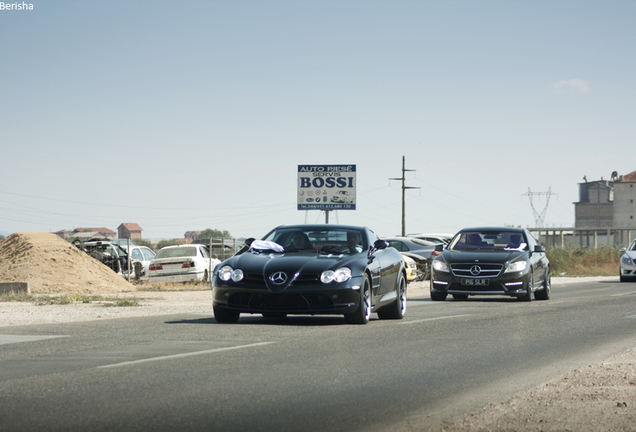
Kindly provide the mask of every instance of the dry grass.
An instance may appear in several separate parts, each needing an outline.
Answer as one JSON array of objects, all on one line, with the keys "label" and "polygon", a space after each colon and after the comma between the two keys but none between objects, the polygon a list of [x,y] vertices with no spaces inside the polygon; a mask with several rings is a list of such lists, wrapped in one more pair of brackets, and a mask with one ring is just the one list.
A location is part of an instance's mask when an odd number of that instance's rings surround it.
[{"label": "dry grass", "polygon": [[618,274],[620,258],[622,254],[617,248],[604,246],[596,249],[592,249],[576,247],[568,247],[564,249],[556,248],[550,248],[546,252],[551,264],[552,275],[571,276],[613,276]]}]

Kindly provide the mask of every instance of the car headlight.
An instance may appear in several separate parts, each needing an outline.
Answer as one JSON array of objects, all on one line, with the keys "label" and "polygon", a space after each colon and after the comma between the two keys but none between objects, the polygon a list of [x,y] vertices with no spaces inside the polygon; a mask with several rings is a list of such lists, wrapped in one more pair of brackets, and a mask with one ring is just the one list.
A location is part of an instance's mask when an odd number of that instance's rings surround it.
[{"label": "car headlight", "polygon": [[321,282],[326,284],[330,283],[334,281],[338,283],[342,283],[347,281],[347,280],[351,279],[352,275],[351,271],[348,267],[344,267],[336,270],[335,271],[331,270],[324,271],[321,275]]},{"label": "car headlight", "polygon": [[447,264],[443,261],[439,260],[437,260],[433,262],[433,266],[434,270],[444,272],[449,272],[449,268]]},{"label": "car headlight", "polygon": [[629,256],[625,255],[621,258],[621,262],[624,264],[628,265],[632,265],[634,264],[634,260],[632,260]]},{"label": "car headlight", "polygon": [[505,273],[514,272],[520,272],[526,269],[527,265],[527,261],[519,261],[511,263],[506,267]]},{"label": "car headlight", "polygon": [[218,272],[218,277],[222,280],[227,282],[231,279],[232,281],[237,282],[241,281],[244,277],[243,271],[239,269],[234,269],[230,266],[223,266]]}]

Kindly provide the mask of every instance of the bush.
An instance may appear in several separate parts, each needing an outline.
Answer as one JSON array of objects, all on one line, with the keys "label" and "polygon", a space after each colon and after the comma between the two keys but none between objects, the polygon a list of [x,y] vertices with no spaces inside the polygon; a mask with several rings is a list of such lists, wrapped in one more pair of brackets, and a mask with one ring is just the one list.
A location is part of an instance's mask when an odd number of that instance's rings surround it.
[{"label": "bush", "polygon": [[619,263],[622,252],[615,248],[608,246],[602,246],[596,249],[592,249],[577,247],[555,248],[550,248],[546,250],[546,255],[550,261],[552,274],[558,276],[610,276],[618,274]]}]

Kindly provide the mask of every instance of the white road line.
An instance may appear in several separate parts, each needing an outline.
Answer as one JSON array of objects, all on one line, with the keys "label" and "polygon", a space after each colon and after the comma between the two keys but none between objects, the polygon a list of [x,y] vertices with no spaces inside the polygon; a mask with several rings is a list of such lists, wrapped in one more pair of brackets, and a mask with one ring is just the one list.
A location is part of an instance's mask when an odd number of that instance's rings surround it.
[{"label": "white road line", "polygon": [[416,320],[408,321],[403,321],[398,324],[401,324],[405,325],[407,324],[411,324],[423,322],[430,321],[453,318],[462,317],[473,315],[471,314],[464,314],[460,315],[446,316],[441,317],[429,318]]},{"label": "white road line", "polygon": [[109,365],[100,366],[97,368],[112,368],[131,365],[144,363],[148,362],[166,360],[170,359],[183,358],[192,356],[201,355],[232,350],[261,346],[276,342],[262,342],[247,345],[243,345],[230,347],[218,348],[209,350],[186,353],[164,356],[132,361],[117,363]]},{"label": "white road line", "polygon": [[631,295],[636,294],[636,291],[631,291],[633,292],[620,293],[611,295],[612,297],[617,296]]}]

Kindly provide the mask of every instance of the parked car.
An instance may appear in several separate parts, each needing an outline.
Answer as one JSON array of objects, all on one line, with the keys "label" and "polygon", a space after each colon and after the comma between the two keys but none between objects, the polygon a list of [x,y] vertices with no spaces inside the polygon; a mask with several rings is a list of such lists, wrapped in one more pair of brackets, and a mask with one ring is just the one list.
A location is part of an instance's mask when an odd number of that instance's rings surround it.
[{"label": "parked car", "polygon": [[537,242],[530,232],[524,229],[507,227],[494,227],[492,228],[467,228],[459,231],[446,248],[441,244],[436,247],[440,253],[433,259],[430,296],[433,301],[444,301],[449,293],[456,299],[465,299],[472,295],[502,295],[515,297],[522,301],[531,301],[533,297],[539,300],[549,300],[551,288],[550,264],[545,252],[545,248]]},{"label": "parked car", "polygon": [[[119,275],[128,276],[128,263],[129,259],[128,254],[120,245],[107,238],[97,238],[93,237],[87,241],[76,240],[71,243],[77,247],[110,268]],[[132,275],[133,265],[131,261],[131,273]]]},{"label": "parked car", "polygon": [[145,246],[139,246],[131,244],[130,250],[126,248],[129,255],[132,261],[135,272],[135,275],[138,279],[147,277],[149,273],[149,269],[151,261],[155,258],[156,254],[149,248]]},{"label": "parked car", "polygon": [[435,243],[414,238],[400,237],[394,237],[392,238],[382,238],[391,246],[397,249],[400,253],[413,259],[417,265],[417,276],[416,280],[420,281],[428,279],[430,272],[430,264],[433,256],[438,253],[435,250]]},{"label": "parked car", "polygon": [[188,244],[184,245],[167,246],[158,251],[155,257],[151,262],[149,266],[148,279],[152,282],[185,282],[208,281],[210,268],[214,268],[221,261],[210,257],[208,246],[200,244]]},{"label": "parked car", "polygon": [[619,273],[621,282],[636,281],[636,240],[634,240],[628,248],[621,248],[620,250],[624,254],[621,256]]},{"label": "parked car", "polygon": [[437,244],[441,243],[445,245],[448,244],[453,237],[453,234],[448,234],[426,233],[419,233],[415,234],[407,234],[407,238],[416,238],[422,240],[428,241]]},{"label": "parked car", "polygon": [[237,322],[241,313],[261,314],[265,317],[283,318],[290,314],[342,314],[348,324],[366,324],[374,311],[380,319],[402,319],[406,310],[406,271],[402,255],[384,241],[379,239],[373,231],[364,226],[330,225],[302,225],[280,226],[272,230],[260,240],[249,239],[244,247],[233,257],[221,263],[215,268],[213,276],[213,307],[216,320],[223,323]]},{"label": "parked car", "polygon": [[409,283],[416,280],[418,276],[417,265],[415,261],[407,255],[402,254],[403,258],[405,262],[406,274],[407,283]]}]

